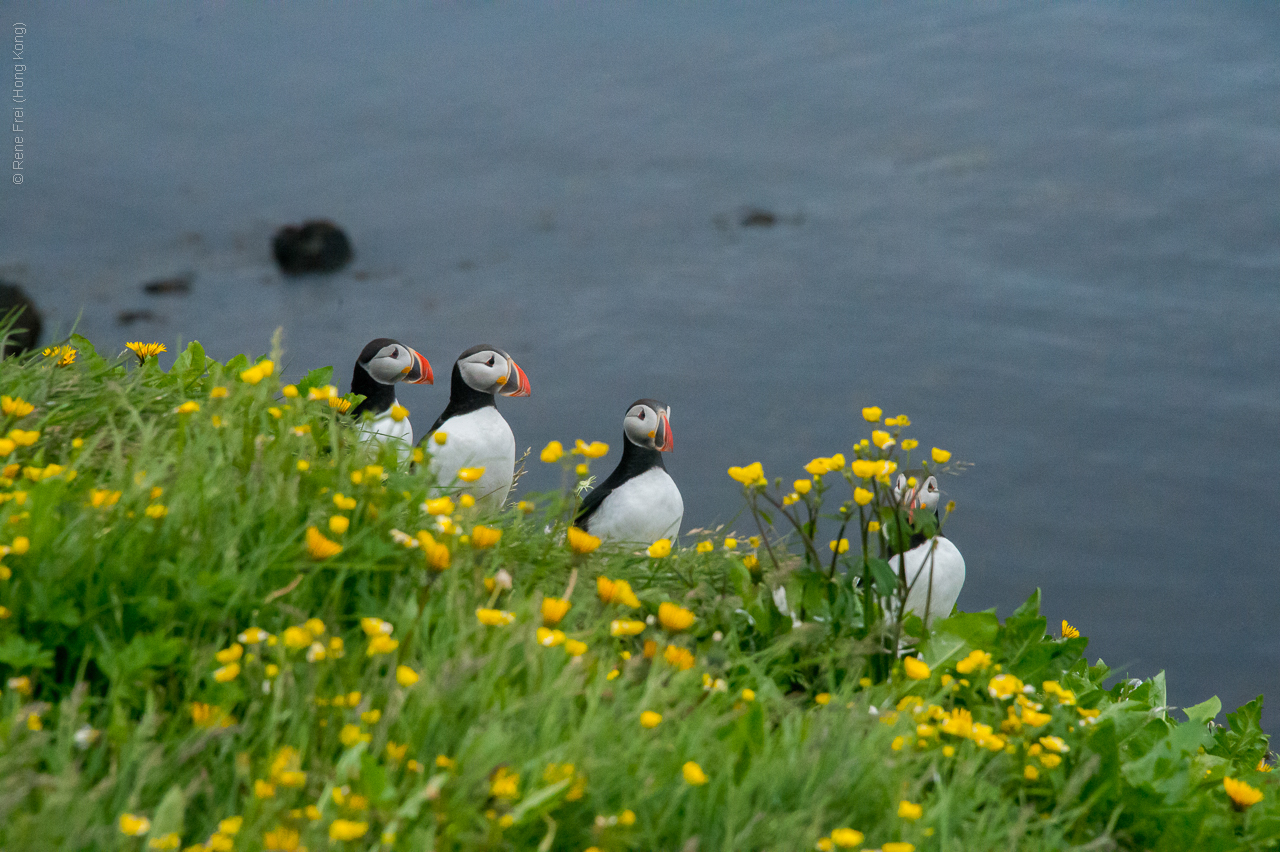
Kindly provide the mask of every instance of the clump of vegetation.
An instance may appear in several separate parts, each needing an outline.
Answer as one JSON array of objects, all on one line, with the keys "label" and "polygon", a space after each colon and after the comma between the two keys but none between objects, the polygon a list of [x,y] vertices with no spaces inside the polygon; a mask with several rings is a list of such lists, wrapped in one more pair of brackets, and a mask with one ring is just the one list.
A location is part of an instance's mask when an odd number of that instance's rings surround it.
[{"label": "clump of vegetation", "polygon": [[[638,550],[610,547],[567,523],[602,443],[548,446],[541,460],[566,465],[566,487],[481,518],[471,500],[397,465],[394,450],[361,446],[325,368],[282,388],[271,357],[214,362],[194,342],[162,371],[155,348],[139,343],[130,357],[103,358],[81,337],[0,367],[3,409],[0,486],[0,847],[7,850],[630,849],[1260,849],[1280,846],[1280,812],[1257,698],[1216,727],[1217,699],[1180,711],[1166,706],[1163,676],[1106,687],[1107,667],[1083,659],[1087,641],[1068,626],[1050,636],[1036,595],[1002,623],[993,612],[960,613],[926,625],[903,608],[906,590],[881,552],[884,528],[918,531],[888,481],[911,450],[903,416],[841,456],[813,460],[793,489],[773,490],[757,464],[733,469],[759,526],[744,536],[704,533]],[[821,518],[844,528],[831,545],[814,546]]]}]

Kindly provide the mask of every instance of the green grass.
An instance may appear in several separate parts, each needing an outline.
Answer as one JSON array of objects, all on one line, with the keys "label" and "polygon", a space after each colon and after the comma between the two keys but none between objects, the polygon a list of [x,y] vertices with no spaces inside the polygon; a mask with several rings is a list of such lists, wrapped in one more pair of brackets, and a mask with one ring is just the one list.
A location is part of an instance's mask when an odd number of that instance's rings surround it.
[{"label": "green grass", "polygon": [[[606,547],[580,555],[564,543],[574,493],[515,495],[529,504],[486,519],[459,505],[444,531],[420,506],[440,491],[423,471],[397,469],[393,454],[362,448],[337,410],[307,393],[330,378],[317,370],[288,398],[273,375],[246,382],[247,358],[216,364],[194,343],[164,373],[152,359],[101,358],[79,337],[71,365],[43,355],[0,361],[0,387],[35,410],[5,415],[3,429],[39,433],[7,454],[0,496],[0,538],[10,575],[0,590],[0,849],[285,849],[804,850],[827,846],[842,826],[866,835],[854,848],[981,849],[1280,849],[1279,774],[1261,771],[1268,743],[1259,726],[1261,697],[1214,725],[1216,698],[1182,712],[1166,706],[1163,677],[1103,688],[1109,670],[1084,660],[1087,639],[1050,636],[1036,596],[1002,623],[993,613],[962,613],[928,626],[894,618],[892,566],[855,545],[870,520],[903,523],[883,486],[844,471],[816,477],[798,526],[786,529],[766,482],[742,486],[766,540],[696,552],[697,534],[661,557]],[[850,524],[855,546],[835,563],[817,565],[812,516]],[[611,636],[613,619],[649,619],[669,600],[697,614],[690,629],[672,633],[654,620],[637,636]],[[542,597],[562,595],[572,583],[571,606],[549,648],[538,642]],[[642,607],[600,601],[597,576],[629,580]],[[1262,791],[1261,802],[1237,811],[1223,790],[1227,775]],[[385,619],[397,645],[373,655],[361,618]],[[308,554],[306,529],[313,526],[342,550],[322,560]],[[874,487],[874,503],[828,510],[857,483]],[[776,609],[770,592],[781,584],[804,615],[800,625]],[[496,546],[475,549],[469,536],[480,521],[503,532]],[[905,663],[886,650],[905,638],[929,670]],[[513,612],[510,625],[480,624],[478,607]],[[407,547],[391,531],[430,531],[427,546]],[[689,651],[694,664],[685,670],[666,660],[668,646]],[[150,822],[140,837],[121,832],[125,814]],[[272,642],[236,642],[252,626],[272,634]],[[863,444],[851,456],[899,459]],[[707,783],[686,782],[687,763],[697,763]],[[447,569],[429,567],[426,549],[448,559]],[[350,519],[344,534],[329,531],[334,514]],[[642,711],[663,715],[656,727],[641,727]],[[420,677],[407,687],[397,681],[398,666]],[[506,571],[513,588],[485,583]]]}]

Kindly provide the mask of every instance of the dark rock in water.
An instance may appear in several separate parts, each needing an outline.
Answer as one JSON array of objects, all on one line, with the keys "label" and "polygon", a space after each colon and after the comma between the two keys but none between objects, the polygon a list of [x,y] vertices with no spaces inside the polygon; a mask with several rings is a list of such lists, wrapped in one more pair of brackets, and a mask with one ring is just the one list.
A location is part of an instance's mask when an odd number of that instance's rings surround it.
[{"label": "dark rock in water", "polygon": [[353,253],[350,241],[343,231],[331,222],[323,220],[307,221],[301,226],[284,226],[276,232],[272,244],[274,257],[283,272],[290,275],[333,272],[341,268],[351,261]]},{"label": "dark rock in water", "polygon": [[122,311],[117,314],[117,322],[121,325],[130,325],[136,322],[143,321],[153,321],[157,318],[150,310],[128,310]]},{"label": "dark rock in water", "polygon": [[33,302],[19,286],[0,281],[0,323],[4,322],[11,312],[17,312],[11,331],[5,340],[2,357],[24,353],[33,349],[37,346],[42,327],[41,317]]},{"label": "dark rock in water", "polygon": [[778,220],[777,216],[771,211],[761,208],[750,207],[743,210],[740,216],[739,222],[742,227],[770,227],[776,224]]},{"label": "dark rock in water", "polygon": [[152,281],[143,285],[143,289],[147,294],[156,295],[187,294],[190,290],[195,276],[188,274]]}]

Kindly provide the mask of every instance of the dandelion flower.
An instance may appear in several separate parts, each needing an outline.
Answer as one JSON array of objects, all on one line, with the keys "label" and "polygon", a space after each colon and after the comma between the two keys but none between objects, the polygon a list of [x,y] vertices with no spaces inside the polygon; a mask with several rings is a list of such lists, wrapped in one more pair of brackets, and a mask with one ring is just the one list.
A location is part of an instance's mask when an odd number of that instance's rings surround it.
[{"label": "dandelion flower", "polygon": [[1062,621],[1061,634],[1063,639],[1079,638],[1080,634],[1079,630],[1070,624],[1065,619]]},{"label": "dandelion flower", "polygon": [[652,711],[643,711],[640,715],[640,722],[641,726],[647,729],[651,729],[656,727],[662,722],[663,718],[662,714]]},{"label": "dandelion flower", "polygon": [[125,347],[136,355],[140,364],[145,362],[146,358],[155,356],[166,351],[166,347],[160,343],[145,343],[140,342],[127,342]]},{"label": "dandelion flower", "polygon": [[692,625],[696,618],[693,612],[670,602],[662,602],[659,607],[658,617],[660,622],[665,629],[675,632],[683,631]]},{"label": "dandelion flower", "polygon": [[667,663],[679,670],[683,671],[693,667],[696,661],[693,654],[689,650],[673,645],[668,645],[664,651],[663,656]]},{"label": "dandelion flower", "polygon": [[327,538],[314,526],[309,526],[306,532],[306,550],[311,559],[319,561],[327,559],[340,553],[343,549],[341,545]]},{"label": "dandelion flower", "polygon": [[682,768],[682,774],[685,782],[693,786],[700,786],[706,784],[709,779],[698,763],[691,761],[687,761]]},{"label": "dandelion flower", "polygon": [[577,553],[584,554],[590,553],[598,548],[601,543],[601,539],[575,526],[569,528],[567,535],[568,542],[572,550]]},{"label": "dandelion flower", "polygon": [[934,447],[931,451],[931,456],[934,462],[940,464],[945,464],[951,457],[951,452]]}]

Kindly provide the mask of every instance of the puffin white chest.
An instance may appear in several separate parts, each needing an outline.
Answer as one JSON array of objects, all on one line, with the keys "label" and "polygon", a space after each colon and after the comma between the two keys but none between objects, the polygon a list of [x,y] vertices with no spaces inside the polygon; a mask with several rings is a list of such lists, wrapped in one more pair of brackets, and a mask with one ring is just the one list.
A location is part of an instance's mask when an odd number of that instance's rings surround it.
[{"label": "puffin white chest", "polygon": [[673,538],[678,534],[683,515],[683,503],[679,490],[667,472],[658,466],[628,480],[608,494],[587,521],[587,529],[592,534],[611,541],[648,544],[663,538]]},{"label": "puffin white chest", "polygon": [[[362,424],[360,428],[362,442],[391,443],[395,448],[402,462],[411,455],[413,444],[413,430],[408,416],[397,422],[392,416],[389,409],[380,413],[372,420]],[[392,408],[399,405],[398,401],[393,401]]]},{"label": "puffin white chest", "polygon": [[[949,539],[939,536],[923,543],[903,554],[907,581],[910,588],[906,601],[906,610],[916,614],[931,621],[949,616],[965,581],[965,565],[962,555]],[[899,556],[895,555],[888,560],[895,573],[899,571]]]},{"label": "puffin white chest", "polygon": [[[440,485],[446,487],[456,486],[462,491],[471,494],[483,510],[496,511],[501,508],[511,488],[515,461],[515,440],[510,427],[494,406],[486,406],[475,411],[449,418],[437,430],[447,435],[443,447],[432,440],[423,445],[433,453],[430,467]],[[461,468],[481,468],[485,471],[476,482],[464,483],[456,478]]]}]

